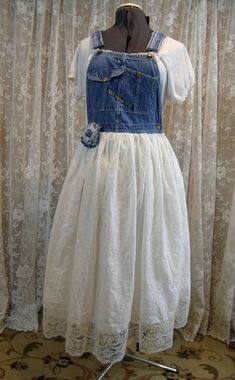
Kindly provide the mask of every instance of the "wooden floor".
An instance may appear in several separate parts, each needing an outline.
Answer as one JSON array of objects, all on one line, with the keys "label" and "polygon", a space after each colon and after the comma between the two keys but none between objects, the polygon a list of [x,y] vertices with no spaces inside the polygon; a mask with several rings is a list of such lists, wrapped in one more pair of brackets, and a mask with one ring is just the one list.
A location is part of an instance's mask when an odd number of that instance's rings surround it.
[{"label": "wooden floor", "polygon": [[[72,357],[64,351],[65,345],[64,338],[59,337],[51,339],[47,339],[43,336],[41,328],[41,314],[39,314],[40,328],[37,334],[30,332],[20,332],[10,329],[6,329],[0,336],[0,379],[9,380],[89,380],[96,379],[97,375],[106,367],[98,362],[92,354],[85,354],[81,357]],[[126,358],[122,362],[114,364],[103,379],[118,380],[183,380],[235,380],[235,344],[229,346],[213,338],[200,336],[193,342],[184,341],[176,330],[174,338],[174,344],[172,348],[159,354],[153,354],[149,355],[134,351],[136,350],[135,343],[131,341],[128,346],[128,352],[132,354],[178,368],[180,374],[176,374],[152,367],[141,362]]]}]

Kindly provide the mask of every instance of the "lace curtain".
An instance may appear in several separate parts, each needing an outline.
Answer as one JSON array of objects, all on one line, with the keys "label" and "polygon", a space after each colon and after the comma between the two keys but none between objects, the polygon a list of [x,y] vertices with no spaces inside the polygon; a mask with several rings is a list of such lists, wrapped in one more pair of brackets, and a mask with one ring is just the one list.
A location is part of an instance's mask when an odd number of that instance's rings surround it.
[{"label": "lace curtain", "polygon": [[[75,101],[73,94],[73,83],[68,80],[68,69],[78,42],[97,29],[106,29],[114,23],[115,8],[123,1],[95,0],[91,1],[55,0],[15,1],[1,0],[0,57],[1,62],[0,79],[0,141],[1,145],[0,162],[0,325],[1,332],[7,327],[18,330],[38,331],[38,312],[42,305],[43,284],[48,241],[54,213],[63,182],[85,121],[83,101]],[[228,343],[235,338],[235,317],[234,295],[235,277],[235,260],[234,253],[235,239],[234,150],[234,101],[235,93],[234,64],[234,42],[235,2],[231,0],[151,0],[147,1],[136,1],[150,17],[150,26],[184,43],[190,55],[196,76],[195,90],[182,105],[167,104],[164,113],[165,131],[179,160],[185,183],[190,228],[192,255],[192,299],[188,325],[181,331],[186,339],[193,340],[197,333],[214,336]]]}]

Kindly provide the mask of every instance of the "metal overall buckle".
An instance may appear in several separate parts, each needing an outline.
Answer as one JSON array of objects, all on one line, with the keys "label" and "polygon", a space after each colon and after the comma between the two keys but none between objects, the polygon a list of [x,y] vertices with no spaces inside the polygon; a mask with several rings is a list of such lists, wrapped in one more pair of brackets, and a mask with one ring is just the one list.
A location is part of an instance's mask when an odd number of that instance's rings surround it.
[{"label": "metal overall buckle", "polygon": [[148,51],[147,54],[147,56],[148,58],[153,57],[153,52],[152,51]]}]

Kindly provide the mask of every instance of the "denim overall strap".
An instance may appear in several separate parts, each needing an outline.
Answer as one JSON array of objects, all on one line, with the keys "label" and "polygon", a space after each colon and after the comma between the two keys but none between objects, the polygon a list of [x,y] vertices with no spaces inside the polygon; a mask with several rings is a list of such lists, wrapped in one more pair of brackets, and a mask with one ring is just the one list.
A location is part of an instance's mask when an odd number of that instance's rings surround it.
[{"label": "denim overall strap", "polygon": [[166,36],[163,32],[157,32],[153,31],[152,34],[146,49],[148,51],[154,51],[158,52],[159,49],[163,41]]},{"label": "denim overall strap", "polygon": [[[163,32],[157,32],[153,31],[152,33],[146,49],[146,51],[158,51],[161,45],[161,44],[166,36]],[[96,30],[98,31],[93,32],[91,36],[92,46],[92,48],[99,48],[103,46],[104,46],[103,36],[102,35],[102,31],[100,30]]]},{"label": "denim overall strap", "polygon": [[103,42],[102,31],[100,30],[96,30],[98,31],[93,32],[91,35],[92,48],[95,49],[95,48],[99,48],[103,46],[104,46],[104,40]]}]

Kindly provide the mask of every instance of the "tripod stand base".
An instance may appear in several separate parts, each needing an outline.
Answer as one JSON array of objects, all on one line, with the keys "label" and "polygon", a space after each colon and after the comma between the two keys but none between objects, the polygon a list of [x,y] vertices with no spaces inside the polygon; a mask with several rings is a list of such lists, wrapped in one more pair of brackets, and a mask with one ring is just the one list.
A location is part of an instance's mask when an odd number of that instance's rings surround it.
[{"label": "tripod stand base", "polygon": [[[152,361],[145,359],[144,359],[140,357],[129,354],[125,354],[125,357],[134,359],[135,360],[143,362],[147,364],[153,365],[153,366],[164,369],[168,371],[170,371],[174,373],[178,373],[178,370],[175,368],[169,367],[161,364],[157,362]],[[106,367],[96,379],[97,380],[101,380],[109,370],[112,366],[115,363],[111,363]]]}]

